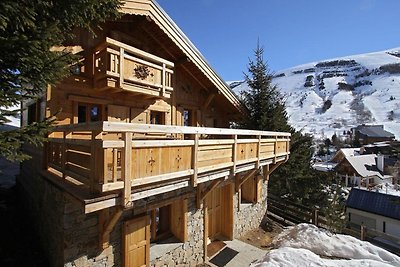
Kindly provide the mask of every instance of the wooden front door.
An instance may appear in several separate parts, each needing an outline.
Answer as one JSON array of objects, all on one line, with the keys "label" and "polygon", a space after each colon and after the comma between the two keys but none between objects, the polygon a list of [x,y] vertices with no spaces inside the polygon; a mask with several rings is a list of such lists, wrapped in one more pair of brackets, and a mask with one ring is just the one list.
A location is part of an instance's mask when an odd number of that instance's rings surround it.
[{"label": "wooden front door", "polygon": [[141,217],[133,219],[129,221],[124,222],[123,226],[124,254],[124,267],[135,267],[150,266],[150,251],[149,253],[150,245],[150,220],[148,215],[146,215]]},{"label": "wooden front door", "polygon": [[221,234],[221,220],[222,222],[221,213],[222,206],[221,199],[221,188],[214,188],[208,195],[206,199],[207,206],[208,210],[208,237],[211,241],[217,238],[217,236]]}]

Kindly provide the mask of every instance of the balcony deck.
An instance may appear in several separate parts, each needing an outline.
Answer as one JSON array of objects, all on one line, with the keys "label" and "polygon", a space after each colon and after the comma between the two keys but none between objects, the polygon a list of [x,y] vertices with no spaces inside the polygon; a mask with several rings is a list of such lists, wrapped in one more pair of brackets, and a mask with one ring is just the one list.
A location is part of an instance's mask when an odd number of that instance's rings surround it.
[{"label": "balcony deck", "polygon": [[173,90],[172,85],[172,79],[174,63],[123,43],[107,37],[105,42],[96,47],[94,51],[94,87],[99,90],[123,91],[155,97],[164,98],[170,98],[171,94]]},{"label": "balcony deck", "polygon": [[[85,188],[98,196],[104,196],[108,194],[118,195],[121,199],[119,204],[126,206],[136,200],[185,187],[195,187],[199,184],[212,180],[259,168],[269,164],[275,164],[287,160],[290,154],[289,150],[290,134],[286,133],[215,128],[189,127],[123,123],[106,121],[87,124],[81,124],[58,126],[49,137],[45,159],[45,172],[59,177],[63,181]],[[87,212],[97,210],[90,207]],[[117,205],[115,201],[111,201],[112,205]]]}]

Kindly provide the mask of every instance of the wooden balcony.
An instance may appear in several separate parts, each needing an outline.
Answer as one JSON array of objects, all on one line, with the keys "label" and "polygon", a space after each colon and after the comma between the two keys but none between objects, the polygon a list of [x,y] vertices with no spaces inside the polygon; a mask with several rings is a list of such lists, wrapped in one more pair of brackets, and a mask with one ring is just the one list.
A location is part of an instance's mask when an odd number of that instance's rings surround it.
[{"label": "wooden balcony", "polygon": [[128,45],[107,37],[105,42],[94,49],[94,86],[97,90],[126,91],[131,93],[163,98],[170,98],[173,89],[172,84],[172,79],[174,63]]},{"label": "wooden balcony", "polygon": [[[113,122],[95,122],[97,123],[59,126],[55,128],[49,139],[45,156],[45,172],[61,178],[60,180],[85,188],[93,194],[102,195],[114,193],[120,197],[120,205],[127,206],[136,200],[185,187],[194,187],[198,184],[243,172],[256,169],[271,164],[275,164],[287,160],[290,154],[289,149],[290,133],[285,133],[229,129],[136,124]],[[109,205],[118,205],[115,201]],[[92,208],[88,212],[96,210]]]}]

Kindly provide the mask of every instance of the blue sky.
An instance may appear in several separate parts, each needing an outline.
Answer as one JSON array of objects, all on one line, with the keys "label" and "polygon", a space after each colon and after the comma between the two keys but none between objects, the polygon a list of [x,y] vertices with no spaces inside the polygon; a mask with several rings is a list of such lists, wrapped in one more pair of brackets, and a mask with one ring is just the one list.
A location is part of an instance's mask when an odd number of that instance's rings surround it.
[{"label": "blue sky", "polygon": [[337,57],[376,51],[400,47],[400,0],[272,0],[253,0],[249,1],[227,0],[158,0],[159,4],[170,16],[201,52],[216,71],[227,81],[242,79],[248,62],[259,39],[265,50],[264,56],[273,72],[305,63]]}]

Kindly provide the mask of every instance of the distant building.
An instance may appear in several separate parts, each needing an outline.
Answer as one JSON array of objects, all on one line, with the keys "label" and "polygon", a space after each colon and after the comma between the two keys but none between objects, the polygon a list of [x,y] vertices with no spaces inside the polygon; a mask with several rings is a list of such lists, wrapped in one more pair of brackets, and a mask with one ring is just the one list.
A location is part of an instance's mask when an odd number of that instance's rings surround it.
[{"label": "distant building", "polygon": [[388,234],[396,237],[400,237],[400,196],[397,196],[385,194],[353,188],[350,193],[346,203],[346,212],[350,223],[357,225],[364,225],[368,228]]},{"label": "distant building", "polygon": [[377,142],[390,141],[394,140],[395,138],[394,134],[389,132],[385,130],[384,129],[383,125],[364,125],[364,124],[358,126],[354,128],[352,128],[353,140],[357,140],[361,144],[359,145],[364,145],[373,143]]}]

